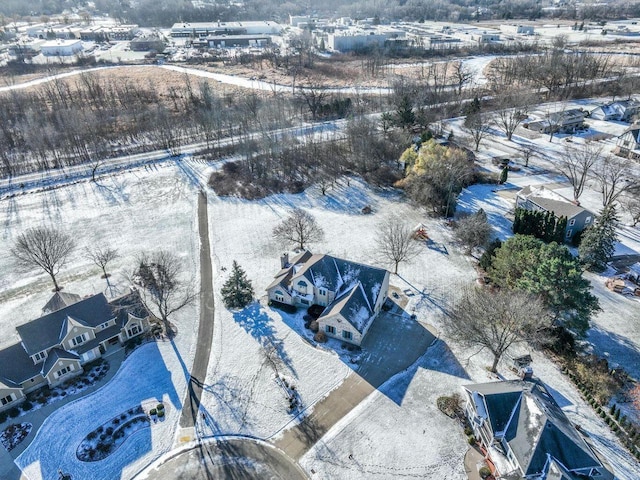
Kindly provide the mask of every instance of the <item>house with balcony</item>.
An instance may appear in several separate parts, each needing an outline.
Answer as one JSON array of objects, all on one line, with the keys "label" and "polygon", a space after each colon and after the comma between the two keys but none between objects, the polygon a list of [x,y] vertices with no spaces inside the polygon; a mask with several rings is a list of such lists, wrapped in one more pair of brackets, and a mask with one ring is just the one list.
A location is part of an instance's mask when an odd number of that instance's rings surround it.
[{"label": "house with balcony", "polygon": [[281,269],[267,289],[269,300],[299,307],[308,307],[318,305],[325,308],[318,319],[319,328],[328,336],[356,345],[360,345],[386,300],[389,286],[389,272],[383,269],[353,262],[324,254],[314,254],[304,249],[291,258],[286,254],[281,257]]},{"label": "house with balcony", "polygon": [[463,387],[466,403],[465,412],[481,450],[496,478],[536,480],[612,480],[614,476],[605,465],[605,460],[569,420],[553,398],[544,384],[536,380],[529,381],[517,380],[468,385]]},{"label": "house with balcony", "polygon": [[19,404],[27,393],[46,386],[54,387],[82,373],[83,365],[100,357],[110,349],[118,348],[127,341],[142,334],[149,329],[149,314],[142,304],[138,292],[132,292],[109,302],[102,293],[82,299],[78,295],[56,293],[46,306],[47,310],[60,307],[36,319],[15,328],[21,341],[0,350],[0,411]]}]

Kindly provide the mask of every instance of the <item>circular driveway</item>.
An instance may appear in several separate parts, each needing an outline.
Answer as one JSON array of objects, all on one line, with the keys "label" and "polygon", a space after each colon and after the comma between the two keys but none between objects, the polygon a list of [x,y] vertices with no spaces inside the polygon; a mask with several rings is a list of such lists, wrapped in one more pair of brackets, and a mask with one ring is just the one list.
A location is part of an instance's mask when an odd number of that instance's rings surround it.
[{"label": "circular driveway", "polygon": [[176,455],[160,465],[154,466],[137,476],[136,479],[170,480],[221,479],[241,479],[304,480],[308,478],[303,470],[280,450],[267,444],[248,439],[233,438],[233,439],[206,441],[197,446]]}]

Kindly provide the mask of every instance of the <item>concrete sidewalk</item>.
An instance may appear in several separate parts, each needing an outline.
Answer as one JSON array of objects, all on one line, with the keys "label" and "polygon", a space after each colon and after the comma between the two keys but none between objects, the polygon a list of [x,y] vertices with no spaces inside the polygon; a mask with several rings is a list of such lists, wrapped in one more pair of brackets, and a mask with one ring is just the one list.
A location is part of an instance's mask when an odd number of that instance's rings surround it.
[{"label": "concrete sidewalk", "polygon": [[348,375],[342,384],[314,406],[311,414],[303,419],[300,423],[286,431],[274,444],[294,460],[298,460],[340,420],[350,412],[368,396],[396,374],[405,370],[416,362],[437,339],[428,328],[406,315],[393,312],[382,312],[372,325],[363,345],[364,355],[358,370]]}]

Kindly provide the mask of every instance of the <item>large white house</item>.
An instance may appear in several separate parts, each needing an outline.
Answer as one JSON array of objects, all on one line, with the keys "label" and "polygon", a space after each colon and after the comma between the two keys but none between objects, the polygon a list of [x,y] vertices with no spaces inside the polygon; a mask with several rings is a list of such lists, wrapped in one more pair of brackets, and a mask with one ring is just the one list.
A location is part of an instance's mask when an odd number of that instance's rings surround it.
[{"label": "large white house", "polygon": [[0,350],[0,411],[11,408],[23,402],[27,393],[46,386],[54,387],[83,372],[83,365],[100,357],[111,348],[118,348],[125,342],[140,335],[149,329],[149,313],[142,305],[136,291],[109,302],[102,293],[82,299],[79,295],[57,292],[43,310],[48,313],[41,317],[16,327],[21,341]]},{"label": "large white house", "polygon": [[267,289],[269,300],[299,307],[307,307],[314,305],[326,307],[318,319],[319,327],[328,336],[356,345],[360,345],[386,299],[389,285],[389,271],[357,263],[322,254],[314,254],[305,250],[290,258],[286,253],[281,259],[281,269]]}]

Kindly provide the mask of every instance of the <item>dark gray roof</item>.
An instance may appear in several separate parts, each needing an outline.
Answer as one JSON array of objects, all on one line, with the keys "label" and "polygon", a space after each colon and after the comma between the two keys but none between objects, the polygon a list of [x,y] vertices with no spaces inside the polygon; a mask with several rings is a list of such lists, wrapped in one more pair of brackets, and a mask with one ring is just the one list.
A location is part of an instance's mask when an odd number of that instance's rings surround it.
[{"label": "dark gray roof", "polygon": [[101,293],[82,300],[76,303],[27,323],[16,327],[26,351],[31,355],[47,349],[59,343],[66,334],[69,318],[73,319],[91,327],[95,327],[113,318],[114,314],[104,295]]},{"label": "dark gray roof", "polygon": [[43,312],[46,313],[54,312],[61,309],[78,302],[83,298],[80,295],[68,292],[58,291],[52,296],[42,309]]},{"label": "dark gray roof", "polygon": [[56,362],[61,359],[70,360],[79,360],[79,356],[77,354],[58,348],[52,348],[48,353],[48,355],[42,366],[41,372],[43,376],[46,376],[55,365]]},{"label": "dark gray roof", "polygon": [[49,352],[49,354],[43,364],[41,372],[43,376],[47,375],[55,365],[58,360],[76,360],[80,361],[80,357],[72,352],[68,352],[59,348],[52,348]]},{"label": "dark gray roof", "polygon": [[340,313],[356,330],[362,333],[366,330],[373,319],[374,312],[373,305],[370,305],[363,291],[362,284],[358,282],[355,286],[344,292],[341,296],[336,298],[323,312],[320,318]]},{"label": "dark gray roof", "polygon": [[145,318],[150,315],[143,303],[139,293],[136,289],[127,294],[119,297],[111,301],[110,305],[114,314],[117,318],[116,324],[121,328],[125,326],[128,320],[128,315],[129,313],[139,318]]},{"label": "dark gray roof", "polygon": [[317,288],[325,288],[336,293],[336,298],[355,287],[359,281],[372,308],[375,304],[387,271],[383,269],[345,260],[328,255],[313,255],[300,271],[296,272],[305,274]]},{"label": "dark gray roof", "polygon": [[[501,430],[504,418],[508,416],[504,438],[508,443],[526,476],[546,473],[545,466],[550,456],[570,471],[583,468],[602,467],[600,461],[562,411],[541,382],[533,381],[506,381],[489,384],[471,385],[464,388],[470,391],[475,391],[483,395],[486,403],[490,422],[495,432]],[[509,404],[513,407],[511,412],[507,412]],[[514,395],[518,396],[514,402]]]},{"label": "dark gray roof", "polygon": [[17,384],[21,383],[40,374],[40,369],[41,365],[35,365],[20,343],[18,343],[1,350],[0,351],[0,378],[9,380]]}]

